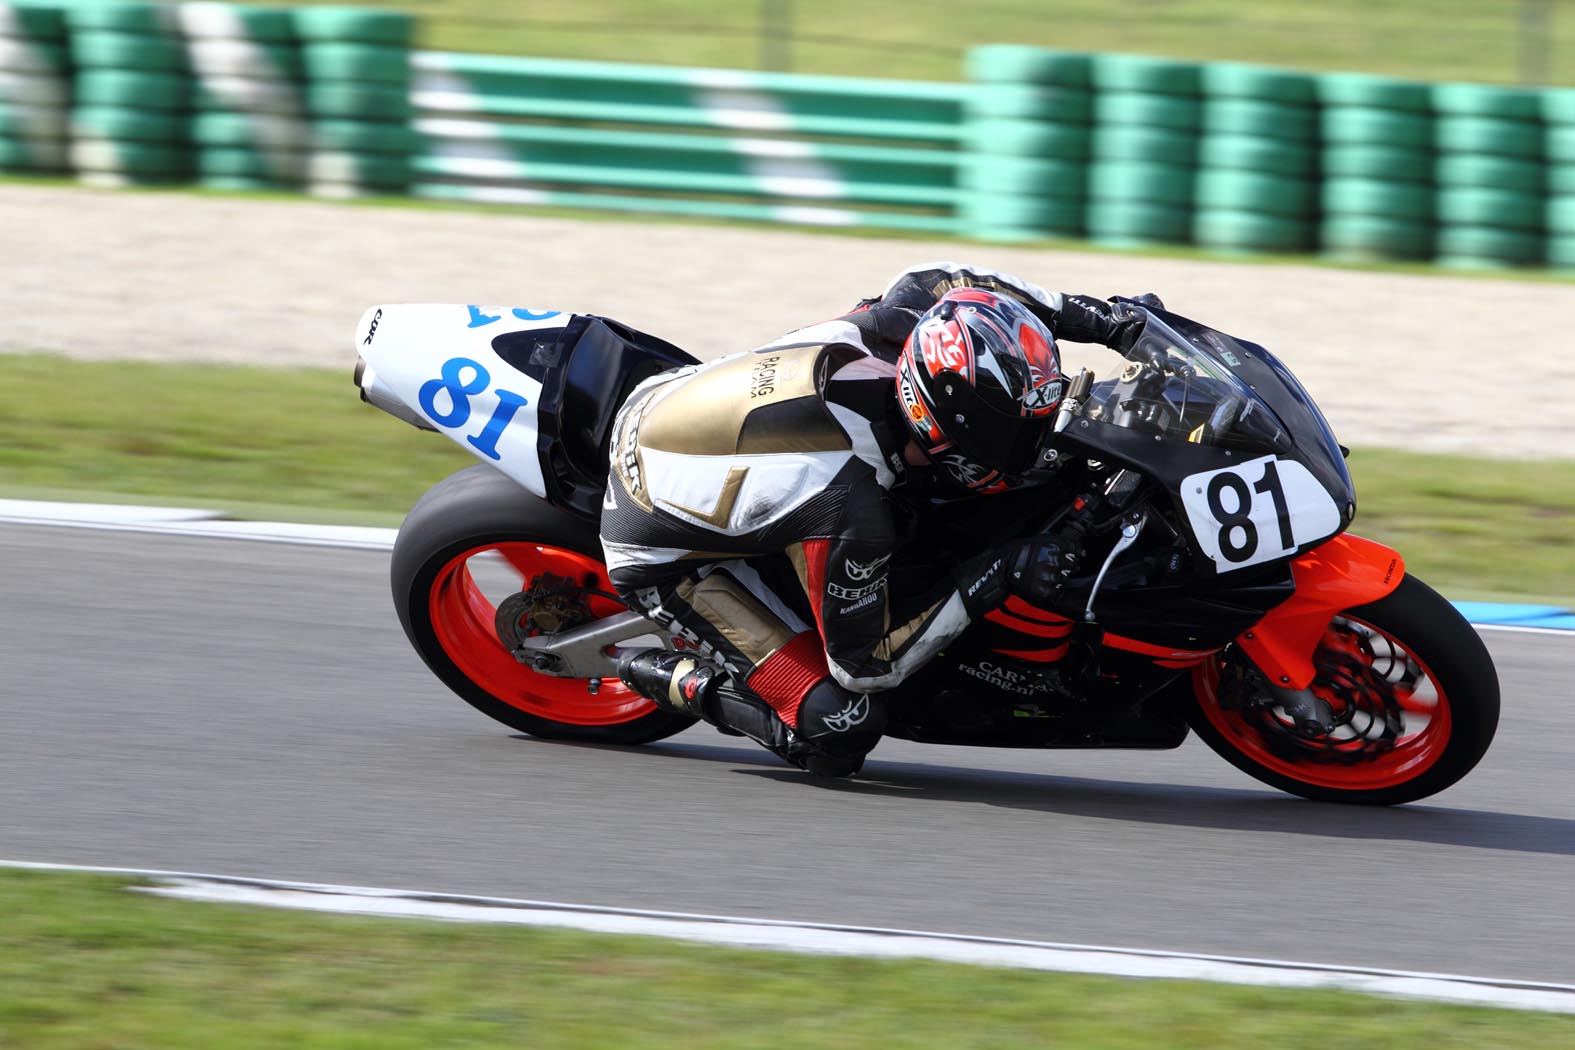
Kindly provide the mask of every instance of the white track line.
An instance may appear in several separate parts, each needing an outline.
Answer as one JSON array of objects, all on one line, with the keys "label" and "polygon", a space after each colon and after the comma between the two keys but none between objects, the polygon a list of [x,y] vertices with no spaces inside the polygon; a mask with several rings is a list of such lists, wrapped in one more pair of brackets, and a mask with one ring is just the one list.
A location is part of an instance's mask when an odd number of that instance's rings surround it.
[{"label": "white track line", "polygon": [[112,874],[159,880],[164,884],[144,891],[172,898],[387,917],[570,928],[599,933],[642,935],[736,947],[860,957],[921,959],[1025,969],[1266,986],[1336,988],[1376,995],[1485,1006],[1575,1014],[1575,986],[1560,984],[1257,959],[961,935],[925,931],[786,922],[781,920],[600,907],[543,901],[247,878],[185,872],[0,861],[0,866],[32,870]]}]

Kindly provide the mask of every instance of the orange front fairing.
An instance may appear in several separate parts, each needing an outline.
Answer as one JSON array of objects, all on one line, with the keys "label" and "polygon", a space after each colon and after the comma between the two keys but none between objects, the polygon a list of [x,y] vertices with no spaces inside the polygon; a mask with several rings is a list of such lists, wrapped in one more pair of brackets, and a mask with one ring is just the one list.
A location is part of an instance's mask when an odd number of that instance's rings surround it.
[{"label": "orange front fairing", "polygon": [[1276,684],[1297,689],[1306,688],[1315,675],[1312,657],[1332,618],[1343,610],[1373,602],[1391,593],[1399,584],[1405,570],[1399,553],[1381,544],[1343,533],[1292,561],[1295,594],[1268,612],[1257,624],[1236,640],[1255,665]]}]

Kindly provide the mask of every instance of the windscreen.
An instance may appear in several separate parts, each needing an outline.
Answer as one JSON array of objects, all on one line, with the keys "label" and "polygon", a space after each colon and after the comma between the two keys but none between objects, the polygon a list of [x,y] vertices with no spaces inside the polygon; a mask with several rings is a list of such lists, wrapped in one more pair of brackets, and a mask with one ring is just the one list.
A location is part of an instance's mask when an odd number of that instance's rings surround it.
[{"label": "windscreen", "polygon": [[1293,442],[1285,427],[1269,406],[1231,370],[1242,361],[1230,349],[1228,338],[1220,337],[1218,346],[1206,348],[1194,344],[1157,317],[1149,315],[1141,337],[1112,377],[1096,383],[1083,413],[1090,418],[1198,444],[1253,450],[1288,452]]}]

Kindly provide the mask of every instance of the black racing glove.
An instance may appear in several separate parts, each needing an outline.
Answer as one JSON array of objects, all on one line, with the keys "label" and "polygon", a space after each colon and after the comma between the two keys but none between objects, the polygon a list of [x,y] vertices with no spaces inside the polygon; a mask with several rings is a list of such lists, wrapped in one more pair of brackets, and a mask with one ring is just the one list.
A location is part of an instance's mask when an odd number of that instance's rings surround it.
[{"label": "black racing glove", "polygon": [[1112,303],[1128,303],[1154,310],[1165,311],[1165,305],[1157,294],[1145,291],[1134,296],[1113,296],[1109,298]]},{"label": "black racing glove", "polygon": [[1100,343],[1125,355],[1141,336],[1146,319],[1136,306],[1151,306],[1159,300],[1148,292],[1135,300],[1118,297],[1109,301],[1081,295],[1064,295],[1061,313],[1054,329],[1057,337],[1079,342]]},{"label": "black racing glove", "polygon": [[958,569],[957,582],[964,606],[971,618],[976,618],[1002,604],[1009,595],[1015,595],[1035,605],[1046,606],[1059,592],[1063,553],[1058,545],[1043,536],[1013,542],[963,563]]}]

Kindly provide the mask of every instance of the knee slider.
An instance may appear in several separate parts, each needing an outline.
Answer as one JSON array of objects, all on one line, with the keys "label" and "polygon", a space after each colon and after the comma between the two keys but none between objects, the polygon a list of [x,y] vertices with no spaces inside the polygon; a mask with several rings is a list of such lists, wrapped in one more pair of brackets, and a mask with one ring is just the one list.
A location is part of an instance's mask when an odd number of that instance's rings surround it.
[{"label": "knee slider", "polygon": [[798,731],[802,737],[830,750],[861,754],[873,748],[884,732],[887,724],[887,714],[884,702],[879,697],[847,690],[828,677],[816,684],[805,696],[797,712]]}]

